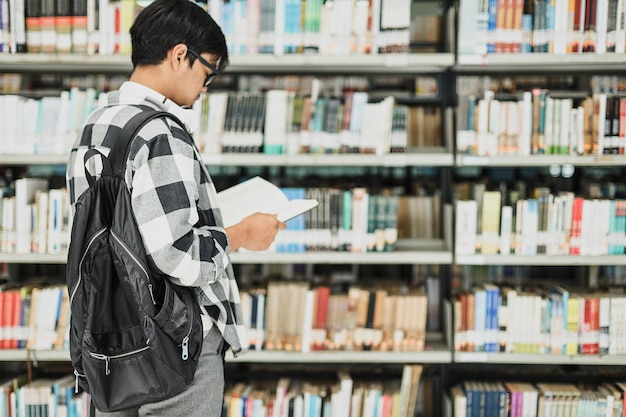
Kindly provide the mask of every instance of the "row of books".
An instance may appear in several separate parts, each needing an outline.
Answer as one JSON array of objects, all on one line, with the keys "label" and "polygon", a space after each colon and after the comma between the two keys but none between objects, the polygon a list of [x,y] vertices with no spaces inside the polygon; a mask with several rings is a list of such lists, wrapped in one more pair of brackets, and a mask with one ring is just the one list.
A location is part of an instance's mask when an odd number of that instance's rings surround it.
[{"label": "row of books", "polygon": [[[284,350],[308,352],[314,350],[368,350],[391,351],[420,351],[424,349],[428,303],[426,293],[409,291],[400,284],[361,286],[352,286],[344,292],[332,292],[328,286],[311,287],[308,282],[272,281],[264,288],[242,291],[242,307],[245,313],[249,331],[250,348],[254,350]],[[48,284],[36,280],[26,283],[8,282],[0,285],[0,349],[68,350],[69,300],[66,287],[58,284]]]},{"label": "row of books", "polygon": [[48,180],[41,178],[21,178],[16,180],[14,190],[5,189],[5,196],[0,199],[0,251],[4,253],[41,253],[58,254],[67,252],[69,245],[70,213],[69,204],[69,196],[66,189],[48,189]]},{"label": "row of books", "polygon": [[460,200],[456,202],[455,227],[455,253],[459,255],[469,255],[478,253],[486,255],[504,254],[531,255],[539,254],[595,256],[624,254],[626,246],[626,201],[619,198],[585,198],[577,196],[571,192],[561,192],[553,195],[547,187],[538,187],[535,197],[508,202],[504,200],[500,191],[486,191],[472,200]]},{"label": "row of books", "polygon": [[[424,20],[411,21],[411,5],[409,1],[394,2],[378,0],[374,2],[341,1],[325,3],[320,0],[242,0],[234,1],[213,0],[197,3],[208,11],[224,31],[232,54],[273,53],[279,55],[286,53],[318,53],[328,54],[408,52],[412,33],[411,27]],[[4,12],[10,15],[0,19],[3,34],[0,52],[19,52],[129,54],[131,47],[129,30],[136,16],[147,2],[133,0],[116,0],[31,1],[4,0],[9,5]],[[428,24],[437,33],[427,34],[426,38],[440,40],[439,24]],[[438,22],[439,15],[430,18]]]},{"label": "row of books", "polygon": [[[281,376],[277,380],[248,383],[235,382],[225,388],[222,416],[253,416],[286,417],[292,416],[329,417],[411,417],[424,405],[421,375],[424,368],[420,365],[404,365],[401,377],[374,381],[353,377],[345,371],[338,372],[337,377],[318,381],[311,381]],[[75,393],[75,376],[71,375],[56,377],[39,377],[29,381],[25,374],[0,381],[0,417],[88,417],[89,399],[85,392]]]},{"label": "row of books", "polygon": [[0,417],[89,417],[89,402],[88,395],[83,391],[75,393],[76,381],[74,375],[67,375],[59,377],[41,377],[30,380],[29,375],[21,375],[11,378],[3,377],[0,381]]},{"label": "row of books", "polygon": [[317,153],[368,153],[383,154],[393,152],[406,152],[407,148],[422,146],[435,146],[441,143],[441,111],[435,106],[409,106],[396,103],[392,96],[375,102],[366,91],[348,91],[339,96],[320,96],[315,91],[310,95],[284,90],[270,90],[265,93],[215,92],[207,96],[207,105],[199,104],[198,108],[208,108],[208,112],[200,114],[199,139],[204,149],[209,153],[232,152],[261,152],[271,154]]},{"label": "row of books", "polygon": [[452,386],[450,392],[453,405],[453,417],[491,416],[528,417],[549,416],[576,417],[622,417],[626,399],[625,393],[626,383],[618,381],[611,381],[587,384],[583,383],[540,382],[535,383],[515,381],[491,381],[467,380]]},{"label": "row of books", "polygon": [[75,87],[68,90],[62,90],[58,96],[47,96],[39,98],[26,97],[21,95],[9,94],[0,96],[0,138],[0,154],[49,154],[64,155],[68,154],[76,136],[90,113],[97,107],[102,107],[107,94],[98,94],[94,88],[82,89]]},{"label": "row of books", "polygon": [[266,288],[246,291],[242,291],[242,308],[249,324],[249,344],[251,350],[281,350],[306,352],[324,350],[420,351],[424,351],[428,302],[426,294],[421,292],[408,292],[398,285],[351,286],[346,292],[335,292],[326,286],[312,287],[306,282],[271,281]]},{"label": "row of books", "polygon": [[540,89],[522,92],[522,99],[498,100],[493,91],[485,91],[483,98],[472,95],[463,95],[459,98],[457,142],[457,151],[462,154],[469,154],[483,156],[509,155],[552,154],[573,155],[596,154],[623,154],[626,146],[626,98],[599,93],[576,102],[571,98],[556,98],[551,96],[548,90]]},{"label": "row of books", "polygon": [[282,376],[278,381],[267,384],[259,383],[236,383],[226,389],[222,416],[234,416],[305,417],[343,417],[347,416],[362,417],[413,417],[422,402],[421,378],[424,368],[420,365],[404,365],[401,379],[381,380],[364,380],[354,377],[343,371],[338,372],[337,378],[326,381],[310,381]]},{"label": "row of books", "polygon": [[282,189],[290,200],[302,198],[315,199],[319,202],[318,206],[299,216],[288,221],[286,230],[279,231],[274,242],[268,250],[276,252],[345,251],[357,253],[368,252],[387,252],[394,251],[398,239],[441,239],[439,220],[440,195],[436,194],[432,196],[408,196],[382,193],[377,194],[363,187],[356,187],[349,189],[322,187],[303,188],[291,187]]},{"label": "row of books", "polygon": [[625,12],[623,0],[576,0],[572,1],[522,0],[509,1],[505,0],[462,0],[459,9],[459,55],[476,55],[481,56],[492,53],[547,53],[560,54],[583,53],[624,53],[626,41],[624,27],[624,16]]},{"label": "row of books", "polygon": [[65,350],[69,349],[69,335],[68,330],[70,310],[66,287],[61,285],[49,285],[36,281],[24,284],[12,283],[5,283],[0,288],[0,349]]},{"label": "row of books", "polygon": [[456,351],[496,352],[568,355],[616,355],[626,353],[626,297],[623,293],[593,292],[572,290],[562,287],[526,287],[517,289],[506,285],[482,284],[456,294],[453,299],[454,321],[454,345]]},{"label": "row of books", "polygon": [[[377,103],[365,91],[349,91],[338,97],[314,97],[285,90],[271,90],[265,93],[216,92],[204,96],[194,104],[195,124],[191,128],[201,150],[209,154],[228,152],[261,152],[270,154],[317,153],[376,153],[405,152],[410,148],[441,145],[441,113],[437,106],[410,106],[399,104],[390,96]],[[105,106],[107,93],[100,93],[94,88],[73,87],[57,95],[35,98],[12,94],[0,95],[0,154],[67,154],[87,117],[94,109]]]},{"label": "row of books", "polygon": [[[287,187],[282,189],[289,199],[308,198],[316,199],[319,203],[317,207],[287,222],[287,228],[278,233],[268,252],[346,251],[359,253],[366,252],[393,252],[399,239],[441,239],[441,228],[439,224],[441,203],[439,192],[433,195],[407,196],[386,192],[377,194],[363,187],[346,189],[325,187]],[[41,178],[25,178],[16,179],[14,188],[7,187],[3,192],[5,196],[0,198],[0,253],[60,254],[68,250],[71,222],[67,189],[48,189],[48,180]]]}]

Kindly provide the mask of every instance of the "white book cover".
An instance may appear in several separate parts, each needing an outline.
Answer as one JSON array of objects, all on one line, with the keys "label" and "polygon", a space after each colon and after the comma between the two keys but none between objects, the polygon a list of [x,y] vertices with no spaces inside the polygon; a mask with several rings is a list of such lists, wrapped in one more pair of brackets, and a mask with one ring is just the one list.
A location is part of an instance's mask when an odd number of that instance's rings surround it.
[{"label": "white book cover", "polygon": [[477,223],[478,203],[474,200],[458,200],[456,204],[455,235],[455,253],[458,255],[470,255],[475,253],[477,236],[476,231]]},{"label": "white book cover", "polygon": [[315,207],[318,205],[318,201],[313,199],[299,199],[289,200],[280,188],[268,181],[258,176],[217,193],[218,201],[218,205],[221,210],[224,226],[229,227],[239,222],[244,218],[256,212],[276,214],[280,221],[286,221]]},{"label": "white book cover", "polygon": [[522,231],[522,242],[521,255],[533,255],[537,254],[538,212],[538,201],[534,198],[529,200],[525,200],[523,204]]},{"label": "white book cover", "polygon": [[603,54],[607,52],[607,29],[609,16],[608,15],[608,0],[597,0],[596,9],[596,39],[595,54]]},{"label": "white book cover", "polygon": [[302,327],[301,352],[306,353],[310,353],[311,342],[312,340],[311,335],[313,324],[313,316],[315,308],[315,294],[314,290],[308,289],[305,296],[304,307],[303,305],[304,313]]},{"label": "white book cover", "polygon": [[16,213],[16,253],[29,253],[31,250],[31,233],[32,229],[31,222],[31,216],[32,212],[27,207],[34,204],[37,190],[46,190],[49,182],[45,179],[35,178],[20,178],[15,181]]},{"label": "white book cover", "polygon": [[288,107],[290,92],[286,90],[269,90],[266,95],[266,108],[272,110],[265,113],[264,153],[277,154],[283,153],[286,150],[288,126],[290,122],[288,118]]},{"label": "white book cover", "polygon": [[615,44],[615,53],[625,53],[625,45],[626,41],[625,36],[626,34],[624,26],[626,11],[626,5],[624,4],[624,0],[618,0],[617,5],[617,9],[616,16],[612,16],[610,17],[616,19]]}]

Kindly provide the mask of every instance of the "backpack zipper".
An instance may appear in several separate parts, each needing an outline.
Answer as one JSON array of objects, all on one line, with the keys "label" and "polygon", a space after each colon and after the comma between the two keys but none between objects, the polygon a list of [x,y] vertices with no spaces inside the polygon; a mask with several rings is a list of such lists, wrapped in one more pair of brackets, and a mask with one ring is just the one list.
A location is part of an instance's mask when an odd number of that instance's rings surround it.
[{"label": "backpack zipper", "polygon": [[86,375],[82,374],[80,374],[75,368],[73,372],[75,376],[75,387],[74,389],[76,394],[80,393],[79,392],[79,378],[82,377],[82,378],[86,378]]},{"label": "backpack zipper", "polygon": [[73,299],[79,287],[82,280],[82,269],[83,263],[90,249],[93,244],[101,235],[105,233],[108,228],[106,226],[96,231],[96,232],[89,241],[87,246],[79,263],[78,274],[78,279],[76,284],[71,293],[70,298],[70,305],[73,301]]},{"label": "backpack zipper", "polygon": [[134,262],[142,271],[145,277],[148,282],[148,289],[154,306],[157,304],[153,293],[153,289],[152,285],[149,281],[149,275],[147,270],[145,266],[140,261],[132,252],[122,239],[111,229],[111,235],[122,247],[125,251],[131,258]]},{"label": "backpack zipper", "polygon": [[182,360],[188,360],[189,356],[189,348],[188,350],[189,339],[192,331],[192,327],[194,320],[194,308],[189,308],[188,303],[184,300],[187,307],[190,315],[190,319],[188,323],[188,326],[186,334],[181,343],[182,355]]},{"label": "backpack zipper", "polygon": [[[187,360],[189,357],[189,350],[188,348],[189,340],[192,330],[192,326],[194,319],[194,313],[193,308],[188,308],[190,319],[188,325],[187,331],[185,336],[182,340],[180,345],[182,350],[181,357],[183,360]],[[122,239],[111,229],[111,235],[122,247],[133,260],[141,269],[144,273],[147,280],[149,280],[149,275],[146,268],[143,265],[134,255]],[[153,294],[152,289],[152,284],[149,282],[148,287],[153,302],[156,306],[156,301]],[[185,302],[186,306],[188,304]]]},{"label": "backpack zipper", "polygon": [[89,352],[89,354],[92,358],[105,361],[105,375],[109,375],[111,372],[109,365],[111,359],[116,360],[114,359],[119,359],[138,354],[149,349],[149,346],[145,346],[145,347],[128,352],[122,354],[112,355],[106,355],[97,353]]}]

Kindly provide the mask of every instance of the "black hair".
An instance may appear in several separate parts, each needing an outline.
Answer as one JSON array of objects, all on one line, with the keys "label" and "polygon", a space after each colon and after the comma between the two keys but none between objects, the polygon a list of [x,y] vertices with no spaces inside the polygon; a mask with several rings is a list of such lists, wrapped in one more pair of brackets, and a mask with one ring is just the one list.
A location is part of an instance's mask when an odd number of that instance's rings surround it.
[{"label": "black hair", "polygon": [[[219,57],[218,70],[222,71],[228,63],[228,52],[225,37],[220,27],[204,9],[190,0],[155,0],[138,14],[130,30],[132,49],[132,61],[133,67],[140,65],[157,65],[165,59],[169,50],[179,43],[183,43],[198,53],[207,53]],[[193,55],[187,54],[192,65],[195,59]]]}]

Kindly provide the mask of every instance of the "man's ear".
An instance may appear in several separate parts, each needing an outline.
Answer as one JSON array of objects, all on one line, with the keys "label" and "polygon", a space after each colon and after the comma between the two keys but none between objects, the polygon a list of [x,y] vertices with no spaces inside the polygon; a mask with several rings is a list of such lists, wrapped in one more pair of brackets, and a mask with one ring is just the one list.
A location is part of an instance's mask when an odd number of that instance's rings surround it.
[{"label": "man's ear", "polygon": [[188,48],[185,44],[181,43],[174,46],[168,53],[168,57],[173,68],[177,69],[185,60],[187,53]]}]

